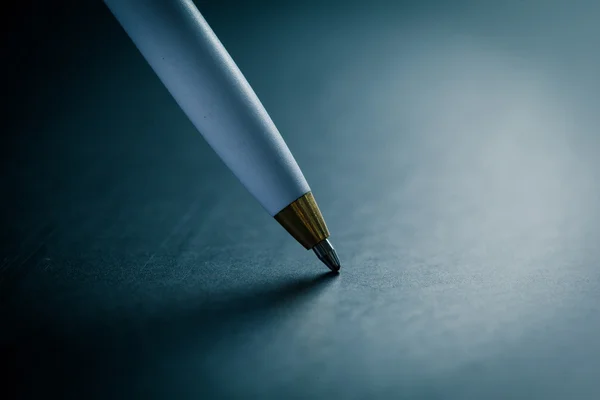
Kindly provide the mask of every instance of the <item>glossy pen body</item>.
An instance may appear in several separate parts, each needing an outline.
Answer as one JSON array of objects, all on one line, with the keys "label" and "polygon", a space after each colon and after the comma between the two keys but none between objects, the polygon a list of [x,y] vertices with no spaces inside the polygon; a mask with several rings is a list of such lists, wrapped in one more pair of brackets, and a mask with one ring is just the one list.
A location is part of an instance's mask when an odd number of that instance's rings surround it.
[{"label": "glossy pen body", "polygon": [[307,249],[311,249],[333,270],[339,269],[339,260],[328,240],[329,232],[305,178],[287,146],[264,107],[235,63],[199,11],[191,0],[104,0],[107,5],[149,64],[184,112],[212,148],[246,188],[274,218]]}]

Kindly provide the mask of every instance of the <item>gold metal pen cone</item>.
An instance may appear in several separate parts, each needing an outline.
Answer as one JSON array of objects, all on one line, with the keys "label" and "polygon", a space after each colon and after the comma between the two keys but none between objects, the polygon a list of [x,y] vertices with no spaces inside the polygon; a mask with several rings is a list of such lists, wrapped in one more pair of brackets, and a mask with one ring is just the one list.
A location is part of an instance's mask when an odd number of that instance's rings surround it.
[{"label": "gold metal pen cone", "polygon": [[290,204],[274,216],[274,217],[295,239],[307,249],[311,249],[316,245],[329,237],[330,234],[316,202],[311,192],[308,192]]}]

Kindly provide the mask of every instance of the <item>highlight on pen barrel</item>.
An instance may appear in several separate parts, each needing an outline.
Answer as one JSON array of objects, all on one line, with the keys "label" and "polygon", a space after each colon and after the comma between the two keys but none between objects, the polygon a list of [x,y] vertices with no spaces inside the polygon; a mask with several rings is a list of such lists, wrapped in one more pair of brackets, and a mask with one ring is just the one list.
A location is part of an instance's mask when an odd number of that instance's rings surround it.
[{"label": "highlight on pen barrel", "polygon": [[332,271],[337,272],[340,268],[340,262],[335,250],[328,239],[330,233],[325,222],[322,214],[314,198],[313,194],[309,191],[299,198],[294,201],[273,217],[301,244],[307,249],[312,249],[320,260],[328,266]]},{"label": "highlight on pen barrel", "polygon": [[192,0],[103,0],[137,48],[185,114],[209,145],[244,186],[271,216],[310,190],[308,183],[283,138],[258,97],[229,53],[198,9]]}]

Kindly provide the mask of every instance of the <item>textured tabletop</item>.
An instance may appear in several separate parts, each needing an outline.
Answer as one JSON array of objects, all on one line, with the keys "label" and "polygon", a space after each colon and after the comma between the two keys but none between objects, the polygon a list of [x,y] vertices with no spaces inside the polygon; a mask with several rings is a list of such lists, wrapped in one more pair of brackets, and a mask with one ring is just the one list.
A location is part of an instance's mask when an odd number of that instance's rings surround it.
[{"label": "textured tabletop", "polygon": [[304,172],[327,221],[344,267],[339,276],[331,276],[315,256],[296,243],[246,192],[197,133],[107,10],[100,3],[59,9],[53,21],[39,11],[13,40],[8,87],[11,104],[6,113],[1,147],[0,361],[8,387],[24,397],[190,399],[230,398],[594,399],[600,390],[600,75],[600,6],[594,1],[530,1],[387,2],[269,2],[250,8],[231,1],[197,3],[267,108]]}]

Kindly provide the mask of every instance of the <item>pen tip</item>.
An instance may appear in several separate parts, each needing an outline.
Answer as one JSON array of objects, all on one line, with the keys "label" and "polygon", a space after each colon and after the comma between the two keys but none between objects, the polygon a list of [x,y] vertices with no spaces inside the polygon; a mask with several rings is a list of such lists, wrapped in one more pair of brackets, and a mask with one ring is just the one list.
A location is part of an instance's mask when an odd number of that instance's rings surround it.
[{"label": "pen tip", "polygon": [[334,272],[339,273],[341,266],[339,259],[335,250],[327,238],[316,245],[313,250],[317,256],[330,270]]}]

